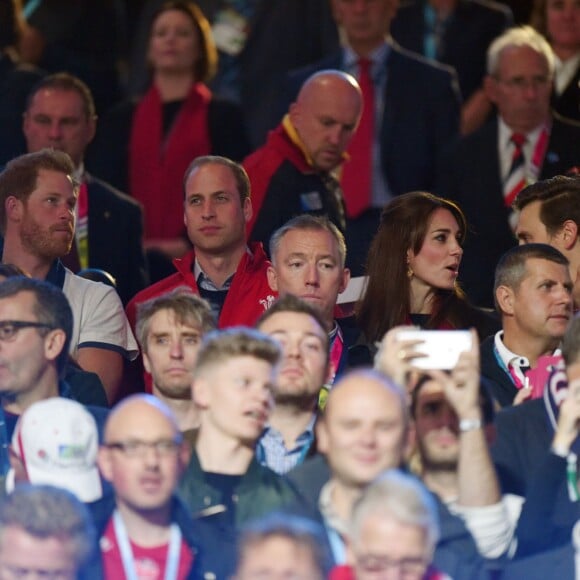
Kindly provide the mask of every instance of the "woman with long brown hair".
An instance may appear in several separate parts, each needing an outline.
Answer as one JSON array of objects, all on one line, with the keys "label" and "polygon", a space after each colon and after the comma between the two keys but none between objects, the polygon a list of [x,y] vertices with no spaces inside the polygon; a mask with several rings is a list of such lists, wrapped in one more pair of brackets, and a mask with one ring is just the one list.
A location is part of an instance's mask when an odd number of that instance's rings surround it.
[{"label": "woman with long brown hair", "polygon": [[457,283],[467,225],[463,214],[459,207],[450,201],[425,192],[411,192],[394,198],[383,210],[380,225],[371,245],[367,260],[368,282],[363,296],[357,307],[357,320],[367,342],[372,343],[381,339],[386,332],[395,326],[409,324],[429,329],[462,329],[475,327],[481,339],[497,330],[499,325],[491,315],[470,305]]}]

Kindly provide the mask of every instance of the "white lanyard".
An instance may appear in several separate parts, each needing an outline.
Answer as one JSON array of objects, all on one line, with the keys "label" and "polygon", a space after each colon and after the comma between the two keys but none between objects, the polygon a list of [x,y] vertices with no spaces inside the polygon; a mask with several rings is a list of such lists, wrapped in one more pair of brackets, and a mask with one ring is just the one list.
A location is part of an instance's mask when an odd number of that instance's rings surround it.
[{"label": "white lanyard", "polygon": [[[126,579],[129,580],[138,580],[132,551],[125,525],[118,511],[119,510],[115,510],[113,517],[114,530],[119,548]],[[177,524],[172,523],[170,527],[170,537],[164,576],[165,580],[177,580],[182,536],[181,532]]]}]

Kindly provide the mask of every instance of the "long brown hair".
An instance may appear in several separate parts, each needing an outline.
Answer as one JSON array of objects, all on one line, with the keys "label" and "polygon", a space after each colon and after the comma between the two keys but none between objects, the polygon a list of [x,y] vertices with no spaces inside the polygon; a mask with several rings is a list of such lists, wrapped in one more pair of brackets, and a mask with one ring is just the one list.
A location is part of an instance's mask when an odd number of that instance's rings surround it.
[{"label": "long brown hair", "polygon": [[[407,272],[407,253],[410,248],[415,254],[421,251],[433,213],[438,209],[448,210],[457,221],[461,234],[460,244],[464,242],[466,222],[463,212],[453,202],[426,192],[416,191],[396,197],[383,210],[379,228],[372,242],[367,259],[367,270],[368,281],[364,295],[357,306],[356,312],[358,322],[368,341],[378,340],[392,327],[406,322],[410,313],[410,282]],[[452,291],[438,291],[435,306],[427,327],[436,328],[444,319],[453,324],[453,320],[449,320],[449,313],[455,303],[464,297],[458,286]]]}]

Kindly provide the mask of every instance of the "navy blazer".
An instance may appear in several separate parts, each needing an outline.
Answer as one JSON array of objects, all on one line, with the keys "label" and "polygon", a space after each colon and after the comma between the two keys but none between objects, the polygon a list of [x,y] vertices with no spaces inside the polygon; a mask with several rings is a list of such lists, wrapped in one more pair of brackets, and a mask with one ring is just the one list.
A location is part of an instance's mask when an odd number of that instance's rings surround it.
[{"label": "navy blazer", "polygon": [[[459,275],[459,279],[471,302],[480,306],[493,307],[493,284],[496,264],[500,257],[516,243],[508,221],[510,210],[504,206],[503,188],[501,180],[498,147],[498,120],[494,118],[482,128],[455,143],[444,157],[439,170],[436,189],[439,195],[454,200],[465,213],[468,223],[468,231]],[[580,164],[580,125],[554,115],[552,129],[544,161],[539,179],[546,179],[565,172],[572,167]]]},{"label": "navy blazer", "polygon": [[[507,28],[513,24],[513,17],[508,7],[488,0],[459,0],[444,31],[440,62],[453,67],[457,72],[462,95],[466,100],[473,92],[480,88],[486,72],[486,54],[489,44]],[[425,31],[424,10],[425,0],[408,0],[402,2],[391,25],[391,33],[394,39],[404,47],[420,54],[424,54],[424,39]]]},{"label": "navy blazer", "polygon": [[[384,97],[384,107],[380,132],[381,163],[386,180],[392,193],[398,195],[412,190],[429,189],[433,186],[438,158],[458,133],[460,110],[460,96],[456,73],[449,67],[432,62],[393,43],[386,64],[387,79]],[[343,52],[340,51],[310,66],[290,73],[280,104],[280,112],[286,110],[297,94],[304,81],[315,72],[326,69],[343,69]]]},{"label": "navy blazer", "polygon": [[89,267],[102,269],[114,276],[117,282],[117,290],[124,305],[139,291],[146,287],[149,281],[146,262],[142,244],[143,230],[143,214],[141,205],[132,198],[120,192],[107,183],[98,179],[91,175],[85,175],[88,190],[89,208],[88,234],[89,238]]}]

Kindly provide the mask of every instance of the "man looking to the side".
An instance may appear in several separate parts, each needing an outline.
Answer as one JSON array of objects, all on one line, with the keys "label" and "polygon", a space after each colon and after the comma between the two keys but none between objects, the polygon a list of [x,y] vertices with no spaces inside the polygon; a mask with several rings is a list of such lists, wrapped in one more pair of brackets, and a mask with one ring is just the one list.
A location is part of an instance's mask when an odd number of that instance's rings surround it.
[{"label": "man looking to the side", "polygon": [[580,309],[580,178],[559,175],[550,179],[544,180],[528,186],[519,193],[514,202],[513,207],[519,214],[515,233],[520,244],[533,243],[545,243],[553,246],[561,252],[570,262],[570,272],[574,287],[574,299],[576,310]]},{"label": "man looking to the side", "polygon": [[504,254],[496,267],[495,286],[496,307],[501,316],[502,330],[484,340],[481,345],[481,373],[487,379],[494,399],[503,407],[511,405],[517,395],[519,400],[529,397],[530,389],[526,387],[526,372],[537,367],[539,357],[553,354],[558,347],[572,316],[572,282],[570,278],[568,259],[552,246],[534,243],[515,247]]},{"label": "man looking to the side", "polygon": [[69,156],[61,151],[45,149],[18,157],[9,162],[0,176],[0,232],[4,237],[2,262],[16,265],[31,277],[47,281],[62,289],[70,304],[74,314],[74,325],[70,340],[70,353],[83,369],[98,374],[105,388],[110,403],[116,399],[120,391],[124,359],[134,359],[138,353],[137,345],[128,323],[119,297],[114,288],[79,277],[63,266],[60,259],[69,252],[74,239],[75,211],[78,195],[78,187],[73,178],[74,166]]}]

